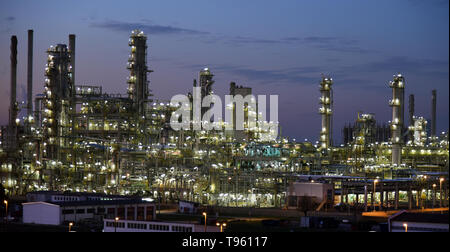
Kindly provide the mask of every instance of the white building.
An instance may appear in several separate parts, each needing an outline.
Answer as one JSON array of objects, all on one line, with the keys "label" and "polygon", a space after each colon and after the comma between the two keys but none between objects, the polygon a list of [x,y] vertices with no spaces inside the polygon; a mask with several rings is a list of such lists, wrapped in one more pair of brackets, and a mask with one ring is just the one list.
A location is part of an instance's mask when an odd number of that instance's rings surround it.
[{"label": "white building", "polygon": [[47,225],[61,225],[61,209],[59,205],[43,202],[31,202],[29,203],[23,203],[23,223],[27,223]]},{"label": "white building", "polygon": [[[192,232],[205,232],[205,227],[206,226],[202,225],[183,223],[161,222],[138,221],[134,221],[120,220],[116,221],[113,219],[104,219],[104,232],[183,232],[187,233]],[[207,226],[206,232],[220,232],[220,228],[216,226]]]},{"label": "white building", "polygon": [[154,204],[142,201],[142,200],[105,200],[101,201],[80,201],[48,203],[46,202],[30,202],[22,204],[23,206],[23,222],[28,223],[54,225],[60,225],[66,222],[77,222],[86,219],[96,219],[101,221],[106,218],[110,218],[113,219],[117,217],[123,220],[129,220],[150,221],[156,219],[156,209]]}]

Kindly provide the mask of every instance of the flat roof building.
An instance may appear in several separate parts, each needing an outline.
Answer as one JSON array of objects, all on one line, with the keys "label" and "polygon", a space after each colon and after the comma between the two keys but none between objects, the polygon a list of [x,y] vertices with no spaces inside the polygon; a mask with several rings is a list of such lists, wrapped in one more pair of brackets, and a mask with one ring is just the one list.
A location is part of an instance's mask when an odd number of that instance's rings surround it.
[{"label": "flat roof building", "polygon": [[138,199],[115,199],[104,200],[94,199],[81,201],[78,197],[84,198],[84,196],[67,195],[63,196],[52,195],[51,202],[38,201],[23,203],[23,223],[27,223],[53,225],[60,225],[66,222],[76,222],[87,219],[95,219],[101,221],[108,218],[113,219],[117,217],[122,220],[143,221],[151,221],[156,219],[156,211],[155,204]]}]

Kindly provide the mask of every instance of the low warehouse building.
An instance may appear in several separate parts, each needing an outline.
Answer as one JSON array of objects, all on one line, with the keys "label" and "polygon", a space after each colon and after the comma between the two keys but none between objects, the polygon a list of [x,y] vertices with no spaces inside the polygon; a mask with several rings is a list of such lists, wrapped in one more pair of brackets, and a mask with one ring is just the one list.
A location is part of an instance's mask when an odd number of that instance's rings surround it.
[{"label": "low warehouse building", "polygon": [[43,202],[31,202],[29,203],[23,203],[23,223],[39,224],[46,225],[61,225],[61,209],[59,205]]},{"label": "low warehouse building", "polygon": [[23,204],[23,222],[28,223],[54,225],[60,225],[66,222],[76,222],[87,219],[96,219],[100,221],[107,218],[113,219],[117,217],[123,220],[144,221],[150,221],[156,219],[156,214],[155,205],[141,200],[115,200],[106,201],[84,201],[62,202],[49,203],[45,202],[31,202]]}]

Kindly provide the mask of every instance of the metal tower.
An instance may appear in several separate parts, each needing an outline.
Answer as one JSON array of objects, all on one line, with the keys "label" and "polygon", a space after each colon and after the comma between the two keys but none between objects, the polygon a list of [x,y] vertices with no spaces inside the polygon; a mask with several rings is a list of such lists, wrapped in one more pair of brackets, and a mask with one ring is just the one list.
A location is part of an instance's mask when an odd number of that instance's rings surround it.
[{"label": "metal tower", "polygon": [[389,101],[389,104],[392,108],[391,136],[392,146],[392,165],[400,165],[402,161],[401,155],[402,153],[403,136],[404,118],[404,98],[405,80],[403,76],[399,73],[400,74],[394,75],[394,80],[389,83],[389,87],[392,88],[393,95],[392,96],[392,100]]},{"label": "metal tower", "polygon": [[65,136],[69,135],[71,126],[70,121],[70,102],[72,95],[72,80],[69,49],[63,44],[59,44],[55,47],[51,47],[47,50],[48,56],[48,62],[45,69],[45,87],[43,103],[44,108],[42,121],[44,130],[43,134],[45,139],[44,145],[47,147],[44,150],[44,157],[51,159],[59,158],[58,157],[57,147],[67,147],[68,141]]},{"label": "metal tower", "polygon": [[131,100],[133,100],[133,109],[141,115],[144,115],[145,111],[145,102],[148,101],[148,97],[151,96],[149,88],[149,82],[147,79],[147,74],[153,71],[149,71],[147,65],[147,37],[142,31],[138,30],[134,30],[131,34],[129,41],[129,45],[131,48],[131,53],[129,57],[127,68],[128,68],[130,72],[130,76],[128,78],[128,95]]},{"label": "metal tower", "polygon": [[436,137],[436,119],[437,119],[436,115],[437,97],[437,92],[436,90],[432,90],[432,111],[431,130],[431,135],[433,138]]},{"label": "metal tower", "polygon": [[18,41],[16,36],[12,36],[11,39],[11,48],[10,46],[11,54],[11,79],[10,100],[10,112],[9,123],[11,127],[16,127],[17,109],[18,105],[17,104],[16,89],[17,91],[17,45]]},{"label": "metal tower", "polygon": [[332,139],[331,132],[332,108],[332,89],[333,81],[331,78],[323,77],[322,76],[322,80],[320,84],[320,90],[321,94],[320,101],[321,107],[318,112],[322,115],[322,125],[320,135],[320,143],[321,149],[328,149],[331,144]]},{"label": "metal tower", "polygon": [[[201,101],[205,97],[212,94],[213,93],[212,89],[212,85],[216,82],[213,79],[214,76],[209,69],[210,68],[204,68],[199,74],[199,86],[201,89]],[[202,106],[201,113],[201,118],[203,118],[203,115],[210,109],[208,108],[203,108]]]}]

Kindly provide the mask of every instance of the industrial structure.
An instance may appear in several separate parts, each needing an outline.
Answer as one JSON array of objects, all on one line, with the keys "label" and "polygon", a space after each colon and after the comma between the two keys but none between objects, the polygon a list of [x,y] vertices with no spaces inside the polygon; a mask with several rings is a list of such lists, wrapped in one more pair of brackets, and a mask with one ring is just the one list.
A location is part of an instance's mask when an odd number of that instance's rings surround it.
[{"label": "industrial structure", "polygon": [[400,74],[394,76],[394,80],[389,83],[389,87],[392,88],[392,100],[389,101],[389,104],[392,108],[392,117],[391,126],[392,134],[391,132],[392,152],[392,164],[399,166],[401,162],[404,126],[404,97],[405,81],[404,77]]},{"label": "industrial structure", "polygon": [[[170,128],[170,118],[179,105],[153,99],[149,84],[147,60],[147,37],[142,31],[134,30],[128,40],[131,51],[127,66],[129,71],[127,95],[104,93],[101,86],[81,85],[75,81],[75,35],[69,35],[69,46],[60,43],[47,49],[48,61],[45,71],[44,92],[35,96],[33,109],[31,96],[32,82],[33,31],[29,31],[26,118],[17,118],[21,108],[16,100],[17,38],[11,37],[11,94],[9,124],[1,128],[0,165],[0,180],[9,195],[23,195],[27,192],[49,190],[130,195],[134,194],[145,195],[166,202],[184,200],[208,205],[242,207],[286,207],[288,190],[293,183],[306,180],[311,183],[311,176],[333,186],[333,191],[342,201],[360,203],[364,194],[367,207],[368,195],[374,201],[388,202],[386,198],[396,198],[396,203],[413,205],[412,197],[419,199],[436,184],[442,186],[438,197],[446,204],[448,197],[448,132],[438,135],[435,131],[436,116],[433,115],[431,139],[424,132],[426,121],[410,112],[409,128],[404,125],[404,100],[405,78],[399,73],[389,85],[392,89],[392,120],[389,125],[376,123],[375,115],[360,113],[356,123],[344,129],[345,144],[336,147],[333,142],[333,79],[324,76],[320,82],[320,109],[321,121],[319,142],[295,142],[282,135],[275,139],[263,138],[265,129],[259,123],[253,128],[246,123],[243,130],[175,131]],[[201,98],[213,94],[214,74],[207,68],[200,71],[198,81],[194,79],[194,87],[201,87]],[[238,86],[232,81],[229,94],[246,96],[252,94],[251,88]],[[246,104],[245,120],[249,118],[250,112],[260,114]],[[404,140],[409,134],[414,139],[408,142]],[[370,189],[374,183],[381,187]],[[200,111],[202,117],[207,108]],[[196,124],[195,115],[191,124]],[[433,110],[435,115],[435,98]]]},{"label": "industrial structure", "polygon": [[320,101],[321,106],[319,112],[322,116],[322,126],[320,136],[320,148],[328,152],[328,149],[332,143],[332,117],[333,111],[332,112],[333,99],[333,93],[332,88],[333,80],[330,78],[322,77],[322,80],[320,84],[320,90],[321,94]]}]

